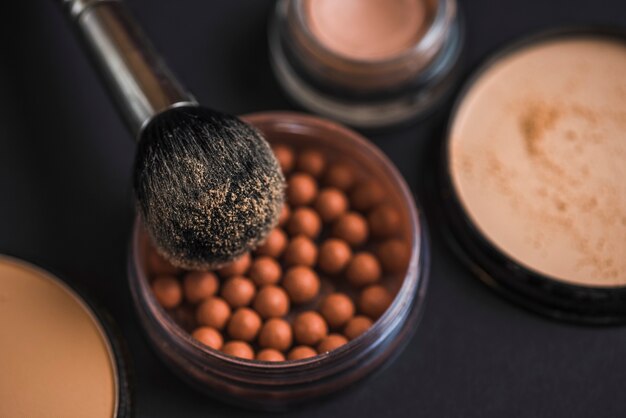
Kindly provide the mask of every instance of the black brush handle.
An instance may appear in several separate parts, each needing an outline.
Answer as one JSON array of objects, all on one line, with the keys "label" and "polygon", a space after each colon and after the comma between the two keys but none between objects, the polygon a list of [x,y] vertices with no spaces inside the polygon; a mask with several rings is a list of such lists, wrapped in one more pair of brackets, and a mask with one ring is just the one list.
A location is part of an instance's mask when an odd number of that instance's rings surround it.
[{"label": "black brush handle", "polygon": [[142,130],[153,117],[163,111],[176,106],[198,105],[192,95],[183,88],[156,52],[131,15],[123,2],[119,0],[60,0],[68,16],[76,28],[79,35],[116,102],[119,110],[134,135],[138,138]]}]

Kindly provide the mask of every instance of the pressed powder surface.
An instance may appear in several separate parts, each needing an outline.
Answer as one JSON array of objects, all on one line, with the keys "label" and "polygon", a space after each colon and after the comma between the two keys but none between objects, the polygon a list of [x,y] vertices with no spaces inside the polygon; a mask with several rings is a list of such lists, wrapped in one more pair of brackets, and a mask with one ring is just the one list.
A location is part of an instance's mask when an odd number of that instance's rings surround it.
[{"label": "pressed powder surface", "polygon": [[0,256],[0,329],[2,334],[0,348],[0,416],[5,417],[113,417],[116,400],[116,385],[110,347],[106,341],[102,330],[84,303],[70,290],[51,275],[22,263]]},{"label": "pressed powder surface", "polygon": [[451,132],[450,156],[452,180],[463,206],[479,230],[499,249],[523,265],[540,273],[571,283],[592,286],[626,286],[626,45],[607,38],[580,36],[548,41],[524,48],[501,59],[486,70],[468,92],[456,115]]},{"label": "pressed powder surface", "polygon": [[326,47],[336,53],[352,59],[369,60],[381,60],[393,57],[414,45],[422,36],[427,18],[427,10],[423,0],[306,0],[304,5],[309,27],[314,36]]}]

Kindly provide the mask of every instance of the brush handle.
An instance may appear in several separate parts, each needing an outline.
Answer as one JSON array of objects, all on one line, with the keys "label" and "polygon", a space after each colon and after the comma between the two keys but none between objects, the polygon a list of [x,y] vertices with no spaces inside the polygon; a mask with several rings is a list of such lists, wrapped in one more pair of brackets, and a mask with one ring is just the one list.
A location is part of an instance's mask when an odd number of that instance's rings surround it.
[{"label": "brush handle", "polygon": [[138,139],[142,130],[153,117],[163,111],[176,106],[198,105],[192,95],[185,90],[172,74],[150,43],[130,14],[124,3],[119,0],[60,0],[68,16],[74,23],[80,37],[94,61],[128,126]]}]

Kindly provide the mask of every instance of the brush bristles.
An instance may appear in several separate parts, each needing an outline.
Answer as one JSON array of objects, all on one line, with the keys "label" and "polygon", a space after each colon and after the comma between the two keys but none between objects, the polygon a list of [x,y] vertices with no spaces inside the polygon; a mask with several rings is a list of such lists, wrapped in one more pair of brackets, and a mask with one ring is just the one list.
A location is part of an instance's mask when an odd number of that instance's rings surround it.
[{"label": "brush bristles", "polygon": [[199,107],[173,108],[157,116],[142,133],[135,162],[134,184],[137,201],[144,222],[160,252],[174,265],[191,269],[215,268],[256,247],[266,236],[276,223],[284,200],[284,180],[277,162],[268,144],[256,130],[234,117]]}]

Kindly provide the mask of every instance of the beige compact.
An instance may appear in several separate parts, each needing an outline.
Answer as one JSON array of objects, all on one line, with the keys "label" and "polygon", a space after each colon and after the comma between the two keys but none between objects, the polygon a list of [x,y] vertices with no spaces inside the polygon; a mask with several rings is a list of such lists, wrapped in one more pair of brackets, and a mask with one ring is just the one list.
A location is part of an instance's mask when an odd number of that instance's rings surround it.
[{"label": "beige compact", "polygon": [[128,415],[121,359],[107,330],[90,305],[65,283],[46,271],[17,259],[0,255],[0,327],[2,334],[0,345],[0,417],[86,417],[99,418],[122,417]]},{"label": "beige compact", "polygon": [[444,156],[443,194],[448,222],[456,247],[471,260],[472,267],[483,280],[528,306],[557,317],[606,323],[626,317],[626,175],[626,43],[621,34],[586,30],[555,32],[525,41],[499,54],[488,62],[471,80],[458,102],[450,125]]}]

